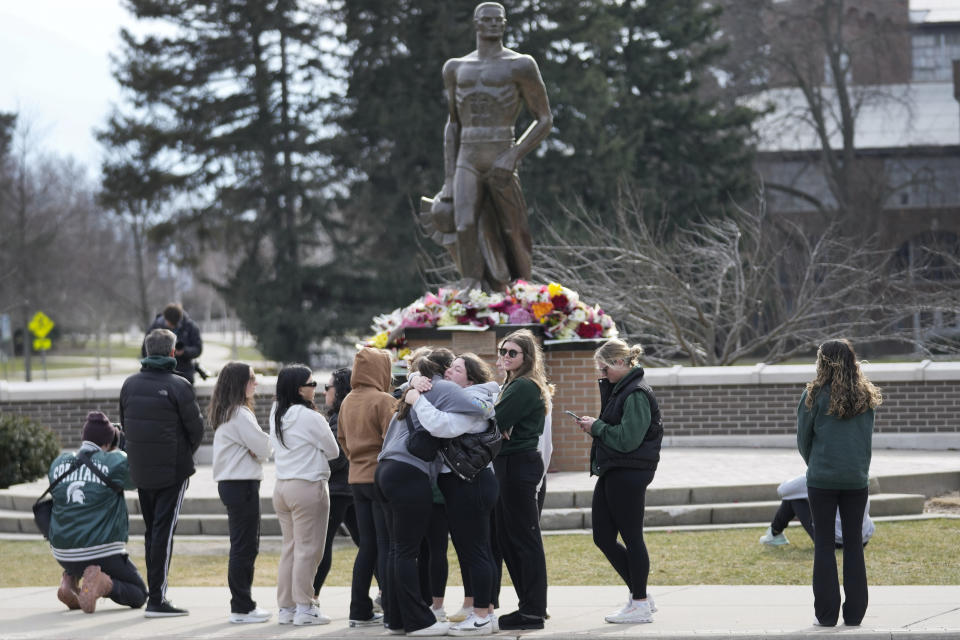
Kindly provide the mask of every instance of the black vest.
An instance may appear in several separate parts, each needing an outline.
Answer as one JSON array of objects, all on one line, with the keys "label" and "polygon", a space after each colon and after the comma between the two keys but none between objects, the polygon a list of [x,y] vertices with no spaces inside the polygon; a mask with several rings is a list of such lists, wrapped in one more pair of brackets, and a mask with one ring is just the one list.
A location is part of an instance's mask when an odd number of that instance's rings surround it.
[{"label": "black vest", "polygon": [[650,386],[644,382],[644,372],[641,366],[629,373],[620,383],[620,388],[614,393],[614,385],[605,379],[600,382],[601,403],[602,409],[599,419],[610,425],[621,424],[624,405],[630,394],[638,391],[645,394],[650,405],[651,413],[650,425],[644,439],[638,448],[630,452],[620,452],[606,445],[598,438],[594,437],[591,452],[591,460],[596,460],[600,474],[612,468],[630,468],[656,470],[658,464],[663,432],[661,414],[657,400]]}]

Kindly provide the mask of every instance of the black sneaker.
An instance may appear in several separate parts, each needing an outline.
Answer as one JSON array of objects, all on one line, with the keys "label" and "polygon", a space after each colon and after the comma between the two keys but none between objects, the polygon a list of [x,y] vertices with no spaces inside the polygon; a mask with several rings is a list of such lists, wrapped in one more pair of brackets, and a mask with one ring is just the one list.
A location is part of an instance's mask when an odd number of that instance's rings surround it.
[{"label": "black sneaker", "polygon": [[544,620],[542,617],[523,614],[519,610],[499,617],[498,620],[499,629],[504,630],[523,630],[544,629]]},{"label": "black sneaker", "polygon": [[174,607],[168,600],[164,599],[158,604],[148,603],[144,614],[144,618],[174,617],[190,615],[187,610]]}]

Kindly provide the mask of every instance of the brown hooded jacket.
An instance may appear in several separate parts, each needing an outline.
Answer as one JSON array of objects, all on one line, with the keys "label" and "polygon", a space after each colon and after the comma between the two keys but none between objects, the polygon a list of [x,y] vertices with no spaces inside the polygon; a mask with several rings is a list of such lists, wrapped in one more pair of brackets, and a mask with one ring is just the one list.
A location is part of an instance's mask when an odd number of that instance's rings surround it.
[{"label": "brown hooded jacket", "polygon": [[378,456],[382,447],[385,433],[398,403],[389,392],[391,385],[391,358],[387,351],[367,347],[360,350],[355,357],[351,378],[351,390],[342,402],[338,418],[338,439],[350,463],[349,484],[373,483]]}]

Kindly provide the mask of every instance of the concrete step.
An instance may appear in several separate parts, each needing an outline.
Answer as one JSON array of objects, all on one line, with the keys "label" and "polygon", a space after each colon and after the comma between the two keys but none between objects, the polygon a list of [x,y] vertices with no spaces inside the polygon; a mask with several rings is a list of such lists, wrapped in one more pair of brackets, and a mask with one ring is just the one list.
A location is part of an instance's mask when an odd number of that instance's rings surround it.
[{"label": "concrete step", "polygon": [[[772,519],[780,504],[779,500],[703,504],[647,505],[645,512],[645,526],[675,526],[767,522]],[[923,512],[925,497],[920,494],[873,494],[871,498],[871,516],[917,515]],[[544,509],[541,520],[542,530],[591,529],[591,513],[589,507],[572,508]]]},{"label": "concrete step", "polygon": [[[780,501],[770,501],[753,501],[704,504],[647,505],[645,515],[645,526],[677,526],[766,522],[773,518]],[[183,509],[178,522],[177,532],[182,535],[228,535],[227,517],[219,500],[214,503],[202,499],[193,504],[191,510]],[[871,496],[871,516],[917,515],[923,512],[924,496],[919,494],[876,494]],[[586,529],[591,528],[591,511],[589,507],[545,508],[541,520],[542,529],[548,531]],[[0,533],[37,533],[31,511],[27,510],[0,510]],[[261,521],[261,534],[267,536],[280,535],[279,523],[272,510],[263,510]],[[143,520],[137,511],[130,510],[130,535],[141,535],[144,530]],[[210,511],[206,513],[197,513],[202,503]]]}]

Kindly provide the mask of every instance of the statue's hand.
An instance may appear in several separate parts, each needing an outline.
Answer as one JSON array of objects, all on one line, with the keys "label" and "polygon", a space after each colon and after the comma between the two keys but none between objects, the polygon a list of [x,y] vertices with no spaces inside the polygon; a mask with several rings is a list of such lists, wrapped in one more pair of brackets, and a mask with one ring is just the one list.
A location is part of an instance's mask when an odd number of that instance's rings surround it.
[{"label": "statue's hand", "polygon": [[449,202],[453,202],[453,191],[451,186],[448,182],[444,182],[441,190],[434,198],[434,200]]}]

